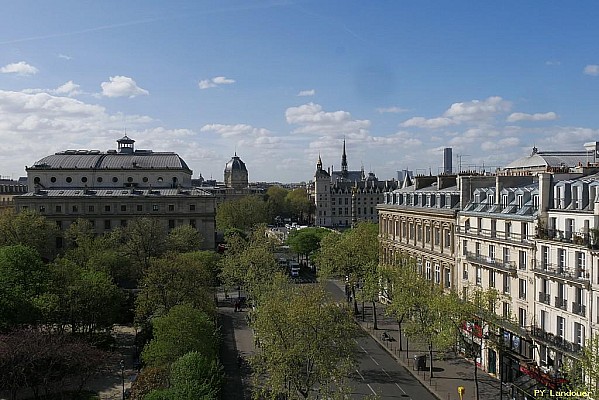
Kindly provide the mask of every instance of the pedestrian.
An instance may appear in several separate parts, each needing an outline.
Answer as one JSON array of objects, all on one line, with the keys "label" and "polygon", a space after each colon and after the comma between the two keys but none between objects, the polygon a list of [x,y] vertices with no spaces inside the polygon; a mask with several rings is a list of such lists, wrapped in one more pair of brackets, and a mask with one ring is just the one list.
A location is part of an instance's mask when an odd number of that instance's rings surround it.
[{"label": "pedestrian", "polygon": [[239,307],[239,303],[240,305],[239,300],[236,300],[234,304],[234,311],[236,312],[238,311],[240,306]]}]

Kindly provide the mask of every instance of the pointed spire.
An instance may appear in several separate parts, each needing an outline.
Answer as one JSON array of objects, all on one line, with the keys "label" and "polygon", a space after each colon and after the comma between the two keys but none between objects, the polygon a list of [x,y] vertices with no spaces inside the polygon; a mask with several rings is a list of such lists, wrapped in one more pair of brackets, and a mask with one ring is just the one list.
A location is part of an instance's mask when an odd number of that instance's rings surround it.
[{"label": "pointed spire", "polygon": [[342,169],[342,174],[344,177],[347,176],[348,169],[346,151],[346,142],[344,138],[343,143],[343,149],[341,165]]}]

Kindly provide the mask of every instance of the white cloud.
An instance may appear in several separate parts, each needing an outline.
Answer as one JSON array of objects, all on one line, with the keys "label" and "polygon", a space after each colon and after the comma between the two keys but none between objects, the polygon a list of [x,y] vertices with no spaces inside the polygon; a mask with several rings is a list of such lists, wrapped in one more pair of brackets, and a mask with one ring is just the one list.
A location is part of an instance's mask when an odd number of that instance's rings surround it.
[{"label": "white cloud", "polygon": [[314,96],[316,92],[315,91],[314,89],[309,89],[311,90],[303,90],[298,93],[297,96],[304,97],[310,96]]},{"label": "white cloud", "polygon": [[395,106],[391,106],[393,107],[379,108],[377,108],[376,111],[381,114],[386,113],[403,113],[409,111],[408,109],[403,108]]},{"label": "white cloud", "polygon": [[349,137],[365,137],[370,124],[369,120],[355,120],[348,111],[325,112],[320,105],[313,103],[309,103],[300,106],[287,108],[285,114],[287,123],[301,126],[293,131],[296,133],[310,133],[324,135],[326,134],[339,135],[345,134]]},{"label": "white cloud", "polygon": [[67,55],[62,54],[58,54],[58,57],[62,59],[68,60],[72,60],[72,57]]},{"label": "white cloud", "polygon": [[233,125],[219,124],[208,124],[203,126],[200,130],[202,132],[212,132],[217,134],[225,138],[231,137],[246,136],[266,136],[270,134],[269,130],[262,128],[256,128],[246,124],[237,124]]},{"label": "white cloud", "polygon": [[210,79],[202,80],[198,84],[200,89],[206,89],[216,87],[220,85],[232,84],[236,82],[234,79],[227,78],[223,76],[218,76]]},{"label": "white cloud", "polygon": [[511,103],[498,96],[493,96],[483,100],[474,100],[466,102],[453,103],[447,111],[443,115],[456,121],[462,122],[473,121],[481,121],[486,120],[500,113],[507,112],[511,109]]},{"label": "white cloud", "polygon": [[132,98],[139,95],[148,95],[149,93],[147,90],[140,88],[137,84],[132,78],[124,76],[115,76],[109,78],[109,82],[101,82],[102,91],[102,95],[108,97],[128,97]]},{"label": "white cloud", "polygon": [[407,120],[400,124],[400,126],[405,127],[411,127],[432,129],[436,129],[446,127],[457,123],[450,118],[442,117],[428,119],[421,117],[414,117]]},{"label": "white cloud", "polygon": [[507,122],[528,121],[549,121],[558,119],[558,115],[554,112],[540,113],[530,114],[517,112],[510,114],[507,118]]},{"label": "white cloud", "polygon": [[1,68],[0,69],[0,73],[12,73],[23,76],[33,75],[39,72],[37,68],[28,64],[24,61],[19,61],[21,62],[8,64]]},{"label": "white cloud", "polygon": [[557,66],[561,65],[561,62],[556,60],[549,60],[545,62],[545,65],[550,66]]},{"label": "white cloud", "polygon": [[593,65],[586,65],[583,71],[584,74],[592,76],[598,76],[599,74],[599,65],[595,65],[597,64]]},{"label": "white cloud", "polygon": [[486,141],[481,143],[481,150],[491,152],[501,151],[506,152],[510,154],[514,154],[513,150],[507,149],[510,147],[515,147],[520,145],[520,139],[513,137],[509,137],[496,141]]}]

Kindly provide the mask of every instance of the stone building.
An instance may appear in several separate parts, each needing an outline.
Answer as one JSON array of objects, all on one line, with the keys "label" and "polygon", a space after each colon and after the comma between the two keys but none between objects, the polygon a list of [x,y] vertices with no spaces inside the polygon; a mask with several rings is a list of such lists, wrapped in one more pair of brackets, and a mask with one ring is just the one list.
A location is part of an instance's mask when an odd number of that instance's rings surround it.
[{"label": "stone building", "polygon": [[14,201],[14,197],[22,194],[27,192],[27,185],[21,183],[10,179],[0,179],[0,211],[8,209],[14,209],[15,206]]},{"label": "stone building", "polygon": [[165,228],[171,229],[184,224],[191,225],[201,233],[204,239],[203,245],[204,249],[213,249],[215,245],[215,198],[208,191],[191,187],[192,172],[183,159],[174,153],[134,149],[134,140],[126,136],[117,140],[118,148],[104,152],[97,150],[68,150],[44,157],[27,168],[29,192],[15,198],[17,211],[28,209],[34,210],[55,221],[60,228],[65,229],[78,218],[88,219],[99,234],[124,225],[131,219],[142,217],[159,218]]}]

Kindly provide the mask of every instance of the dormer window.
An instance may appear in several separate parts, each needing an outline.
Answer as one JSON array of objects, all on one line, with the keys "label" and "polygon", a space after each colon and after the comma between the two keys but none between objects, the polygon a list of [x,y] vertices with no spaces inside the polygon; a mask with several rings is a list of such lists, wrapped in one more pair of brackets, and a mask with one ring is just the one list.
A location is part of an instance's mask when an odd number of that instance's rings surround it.
[{"label": "dormer window", "polygon": [[517,196],[517,200],[518,208],[522,208],[523,206],[523,196],[524,195],[520,194]]},{"label": "dormer window", "polygon": [[507,207],[508,203],[508,196],[507,194],[503,194],[501,200],[501,206],[503,207]]},{"label": "dormer window", "polygon": [[535,209],[539,209],[539,195],[534,195],[533,198],[533,208]]}]

